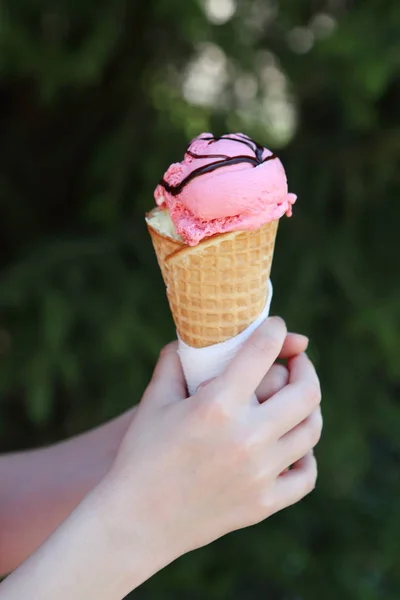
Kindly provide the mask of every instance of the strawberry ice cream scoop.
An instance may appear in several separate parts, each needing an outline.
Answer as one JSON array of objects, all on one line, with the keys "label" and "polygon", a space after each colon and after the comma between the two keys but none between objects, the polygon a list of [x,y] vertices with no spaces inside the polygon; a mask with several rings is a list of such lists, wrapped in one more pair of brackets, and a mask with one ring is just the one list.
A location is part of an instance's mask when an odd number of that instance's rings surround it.
[{"label": "strawberry ice cream scoop", "polygon": [[177,232],[189,246],[197,245],[203,238],[231,231],[256,229],[268,222],[281,218],[284,214],[291,216],[292,206],[296,200],[296,195],[288,193],[287,180],[283,165],[277,156],[242,133],[232,134],[216,137],[209,133],[203,133],[189,144],[182,162],[171,165],[157,187],[154,194],[157,205],[167,209]]}]

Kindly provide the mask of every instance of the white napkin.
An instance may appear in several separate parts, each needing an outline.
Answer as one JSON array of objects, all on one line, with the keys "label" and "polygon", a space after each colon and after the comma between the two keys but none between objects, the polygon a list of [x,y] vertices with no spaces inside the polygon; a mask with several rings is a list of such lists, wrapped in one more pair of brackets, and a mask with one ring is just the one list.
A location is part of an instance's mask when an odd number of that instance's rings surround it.
[{"label": "white napkin", "polygon": [[178,350],[188,389],[190,395],[194,394],[200,384],[219,375],[256,328],[268,317],[273,293],[272,284],[269,279],[268,286],[268,293],[266,305],[260,316],[242,332],[236,336],[225,341],[211,346],[200,348],[191,347],[181,340],[178,334]]}]

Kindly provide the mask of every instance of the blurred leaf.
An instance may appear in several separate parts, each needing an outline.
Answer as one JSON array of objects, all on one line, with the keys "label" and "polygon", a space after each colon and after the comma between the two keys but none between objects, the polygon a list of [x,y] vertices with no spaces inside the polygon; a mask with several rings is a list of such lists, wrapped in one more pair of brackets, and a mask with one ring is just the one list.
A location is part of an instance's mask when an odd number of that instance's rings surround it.
[{"label": "blurred leaf", "polygon": [[41,426],[45,425],[48,421],[52,410],[52,382],[47,371],[43,358],[33,358],[28,366],[25,386],[27,395],[26,402],[27,413],[34,423]]}]

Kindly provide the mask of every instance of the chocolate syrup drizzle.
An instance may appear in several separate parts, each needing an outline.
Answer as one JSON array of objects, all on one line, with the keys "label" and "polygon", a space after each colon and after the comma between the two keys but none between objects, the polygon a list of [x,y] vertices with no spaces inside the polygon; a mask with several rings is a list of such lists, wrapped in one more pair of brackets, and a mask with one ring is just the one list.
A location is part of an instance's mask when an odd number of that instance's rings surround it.
[{"label": "chocolate syrup drizzle", "polygon": [[276,154],[272,154],[263,159],[264,148],[259,144],[246,135],[242,134],[237,134],[241,139],[234,138],[227,135],[217,137],[211,136],[200,138],[203,140],[208,140],[208,146],[222,139],[228,140],[243,144],[249,147],[254,153],[254,157],[243,155],[232,157],[221,154],[216,154],[200,155],[193,152],[190,149],[192,142],[188,146],[186,153],[193,158],[198,159],[220,159],[198,168],[194,170],[177,185],[170,185],[165,179],[161,179],[160,184],[167,192],[174,196],[178,195],[188,183],[195,178],[207,173],[212,172],[223,167],[229,166],[241,163],[249,163],[255,167],[260,165],[270,160],[277,158]]}]

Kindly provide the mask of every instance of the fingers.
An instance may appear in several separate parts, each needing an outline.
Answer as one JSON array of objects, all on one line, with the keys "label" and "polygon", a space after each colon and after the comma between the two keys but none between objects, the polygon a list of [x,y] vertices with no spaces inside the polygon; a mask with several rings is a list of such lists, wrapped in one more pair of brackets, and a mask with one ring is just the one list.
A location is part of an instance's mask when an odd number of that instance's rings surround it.
[{"label": "fingers", "polygon": [[291,358],[297,355],[306,351],[308,346],[309,341],[307,337],[303,335],[295,333],[288,333],[282,347],[279,357],[281,359],[286,359]]},{"label": "fingers", "polygon": [[227,367],[222,375],[215,380],[215,384],[228,393],[230,398],[241,402],[246,401],[250,398],[260,384],[266,374],[274,363],[280,352],[286,335],[286,327],[283,321],[277,317],[273,317],[267,319],[252,335],[239,351]]},{"label": "fingers", "polygon": [[288,361],[289,377],[289,383],[294,384],[306,380],[314,384],[319,388],[320,387],[319,380],[314,367],[312,363],[306,354],[304,352],[298,356],[292,358]]},{"label": "fingers", "polygon": [[282,459],[278,473],[289,466],[294,464],[311,451],[318,443],[321,437],[323,422],[320,407],[318,407],[308,418],[278,440],[277,453]]},{"label": "fingers", "polygon": [[294,504],[299,501],[312,491],[315,487],[317,476],[317,464],[312,451],[311,451],[296,463],[291,470],[287,471],[278,477],[274,488],[272,492],[273,496],[273,500],[270,504],[272,508],[271,514]]},{"label": "fingers", "polygon": [[261,413],[255,417],[261,425],[267,429],[269,438],[278,439],[295,427],[305,419],[319,406],[321,399],[321,393],[319,381],[313,365],[304,353],[290,360],[288,364],[289,374],[289,384],[263,404],[257,408],[257,412]]},{"label": "fingers", "polygon": [[[256,395],[260,403],[264,402],[275,394],[288,384],[289,376],[287,368],[282,364],[273,364],[270,370],[265,376],[256,391]],[[307,337],[303,335],[295,333],[287,333],[284,343],[278,358],[283,359],[289,359],[306,351],[309,341]]]},{"label": "fingers", "polygon": [[259,402],[262,403],[269,399],[287,385],[289,380],[289,371],[284,365],[276,363],[271,368],[265,376],[256,391],[256,395]]},{"label": "fingers", "polygon": [[156,400],[163,404],[183,399],[187,397],[187,392],[185,380],[177,350],[178,345],[176,341],[169,344],[162,349],[150,383],[148,390],[151,390],[151,396],[158,399]]}]

